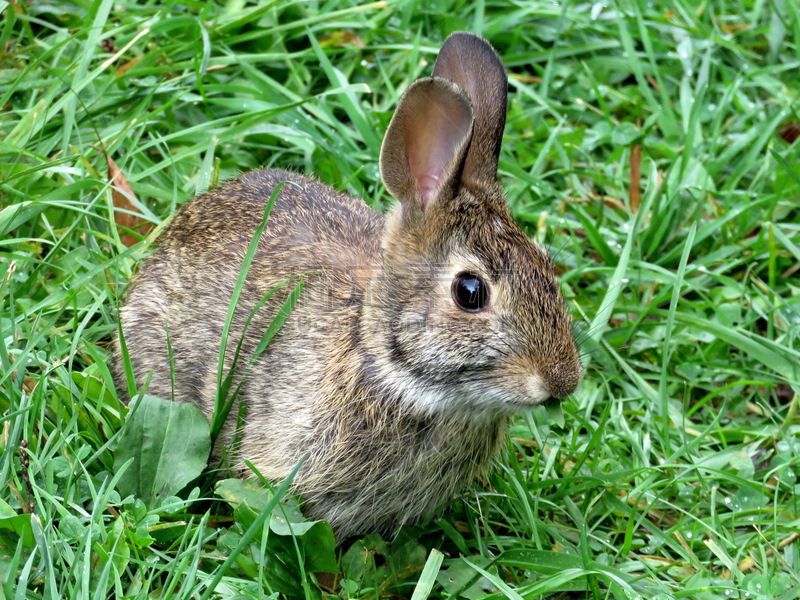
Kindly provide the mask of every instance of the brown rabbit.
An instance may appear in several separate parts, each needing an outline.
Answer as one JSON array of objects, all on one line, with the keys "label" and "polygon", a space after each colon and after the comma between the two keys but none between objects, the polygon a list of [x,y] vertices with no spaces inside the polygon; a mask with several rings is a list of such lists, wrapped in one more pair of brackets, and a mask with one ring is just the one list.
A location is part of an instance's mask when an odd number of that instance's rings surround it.
[{"label": "brown rabbit", "polygon": [[[379,160],[383,182],[397,202],[385,218],[358,200],[310,178],[278,170],[252,171],[194,200],[179,211],[154,252],[131,282],[120,316],[138,386],[153,372],[149,393],[169,398],[172,393],[166,323],[172,345],[176,401],[195,403],[210,417],[217,391],[217,369],[223,325],[248,244],[261,221],[266,202],[277,185],[285,180],[259,244],[232,322],[225,367],[227,373],[249,313],[271,289],[288,278],[304,273],[309,277],[298,305],[244,380],[240,397],[247,407],[236,464],[243,470],[246,458],[267,478],[283,479],[307,452],[309,456],[293,483],[311,517],[329,520],[340,540],[352,534],[389,530],[430,515],[488,466],[505,437],[507,417],[553,398],[562,398],[574,391],[583,375],[569,317],[547,252],[526,237],[510,214],[496,175],[506,112],[507,80],[501,60],[485,40],[464,32],[452,34],[442,46],[431,77],[418,80],[403,95],[385,136]],[[256,314],[243,339],[241,357],[251,357],[286,294],[275,294]],[[115,370],[119,389],[127,388],[117,348]],[[232,440],[236,407],[222,435],[222,442]],[[241,380],[247,360],[239,360],[236,376]]]}]

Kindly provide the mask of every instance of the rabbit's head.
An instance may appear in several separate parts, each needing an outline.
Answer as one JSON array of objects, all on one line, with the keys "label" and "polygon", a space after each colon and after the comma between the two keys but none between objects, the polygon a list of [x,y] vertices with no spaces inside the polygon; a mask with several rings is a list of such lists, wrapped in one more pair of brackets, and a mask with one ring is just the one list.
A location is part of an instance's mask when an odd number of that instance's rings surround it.
[{"label": "rabbit's head", "polygon": [[507,78],[501,61],[489,44],[475,35],[457,32],[444,41],[431,78],[418,80],[405,91],[385,136],[380,159],[382,179],[397,202],[388,217],[382,242],[383,263],[367,288],[361,334],[383,382],[422,411],[461,409],[512,413],[572,393],[583,375],[569,316],[547,251],[530,241],[512,217],[496,175],[507,105]]}]

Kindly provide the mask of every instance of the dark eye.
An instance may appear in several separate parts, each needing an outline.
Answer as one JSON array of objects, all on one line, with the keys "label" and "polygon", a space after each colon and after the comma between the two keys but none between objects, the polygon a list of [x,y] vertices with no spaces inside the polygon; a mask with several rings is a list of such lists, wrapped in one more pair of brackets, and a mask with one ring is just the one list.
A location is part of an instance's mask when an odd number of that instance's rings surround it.
[{"label": "dark eye", "polygon": [[482,310],[485,306],[488,299],[488,288],[485,282],[479,277],[473,274],[467,273],[461,273],[454,278],[451,289],[453,300],[460,309],[470,312],[476,312]]}]

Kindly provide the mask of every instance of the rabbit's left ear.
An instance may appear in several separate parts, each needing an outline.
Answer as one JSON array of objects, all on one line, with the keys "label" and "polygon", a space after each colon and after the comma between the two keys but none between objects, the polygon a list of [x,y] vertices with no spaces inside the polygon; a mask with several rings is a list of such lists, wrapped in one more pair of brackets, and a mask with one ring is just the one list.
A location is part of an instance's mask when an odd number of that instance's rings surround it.
[{"label": "rabbit's left ear", "polygon": [[479,36],[465,32],[456,32],[449,36],[442,45],[433,69],[433,76],[453,81],[470,99],[474,114],[474,132],[464,166],[462,179],[468,182],[496,181],[498,160],[506,117],[508,81],[502,61],[490,44]]},{"label": "rabbit's left ear", "polygon": [[453,198],[460,184],[461,172],[472,134],[473,115],[469,99],[453,82],[439,78],[425,78],[414,82],[403,94],[383,140],[380,158],[381,177],[391,195],[413,213],[423,213],[433,204],[446,202]]}]

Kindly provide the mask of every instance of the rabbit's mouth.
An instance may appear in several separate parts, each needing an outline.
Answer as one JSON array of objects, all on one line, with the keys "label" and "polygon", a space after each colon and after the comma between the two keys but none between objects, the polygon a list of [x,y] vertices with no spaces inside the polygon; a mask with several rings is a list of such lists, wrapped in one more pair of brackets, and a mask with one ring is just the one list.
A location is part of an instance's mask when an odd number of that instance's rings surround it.
[{"label": "rabbit's mouth", "polygon": [[544,384],[540,378],[534,375],[528,375],[524,384],[530,398],[530,402],[525,403],[531,405],[538,405],[547,402],[553,397],[551,392]]},{"label": "rabbit's mouth", "polygon": [[414,393],[400,395],[405,399],[411,401],[416,408],[428,412],[453,412],[508,416],[529,411],[539,405],[550,402],[561,402],[550,394],[541,383],[530,385],[528,390],[504,381],[484,379],[480,382],[467,378],[462,381],[456,380],[441,386],[433,385],[422,391],[416,388]]},{"label": "rabbit's mouth", "polygon": [[473,410],[486,411],[509,414],[517,414],[527,412],[540,405],[552,402],[558,403],[561,401],[554,397],[540,384],[528,385],[535,388],[535,393],[519,390],[509,390],[504,386],[478,392],[473,391],[470,395],[472,399],[471,406]]}]

